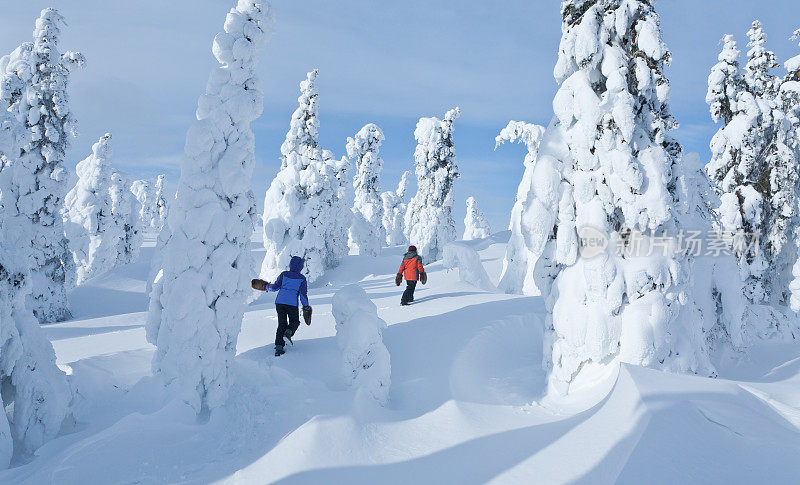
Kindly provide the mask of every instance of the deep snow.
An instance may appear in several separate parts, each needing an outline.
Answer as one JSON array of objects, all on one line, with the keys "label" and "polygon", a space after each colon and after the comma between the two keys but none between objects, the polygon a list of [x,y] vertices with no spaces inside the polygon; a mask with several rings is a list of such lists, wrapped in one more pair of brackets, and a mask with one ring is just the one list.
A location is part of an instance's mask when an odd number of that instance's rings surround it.
[{"label": "deep snow", "polygon": [[[716,363],[720,379],[671,374],[627,365],[611,369],[605,379],[566,398],[544,397],[545,375],[541,365],[543,305],[540,297],[525,297],[485,291],[459,281],[459,269],[445,270],[440,262],[427,265],[429,284],[419,287],[413,306],[399,307],[401,290],[392,281],[404,248],[384,248],[378,257],[348,256],[339,268],[326,272],[309,290],[315,318],[311,327],[302,325],[284,357],[272,357],[276,317],[270,293],[251,303],[244,318],[235,365],[235,380],[228,403],[201,423],[184,403],[167,403],[163,389],[150,375],[153,348],[145,341],[146,282],[156,237],[148,236],[138,261],[88,281],[69,295],[75,319],[43,327],[56,349],[59,365],[68,372],[76,390],[75,425],[42,447],[31,460],[15,456],[14,468],[0,472],[0,483],[298,483],[540,483],[580,482],[593,483],[795,483],[800,473],[800,344],[765,343],[753,349],[749,358],[722,356]],[[355,281],[367,292],[387,325],[382,339],[391,356],[391,386],[387,406],[359,401],[343,381],[331,305],[334,292]],[[508,232],[487,241],[472,241],[493,284],[498,284]],[[260,236],[253,236],[254,278],[263,252]]]}]

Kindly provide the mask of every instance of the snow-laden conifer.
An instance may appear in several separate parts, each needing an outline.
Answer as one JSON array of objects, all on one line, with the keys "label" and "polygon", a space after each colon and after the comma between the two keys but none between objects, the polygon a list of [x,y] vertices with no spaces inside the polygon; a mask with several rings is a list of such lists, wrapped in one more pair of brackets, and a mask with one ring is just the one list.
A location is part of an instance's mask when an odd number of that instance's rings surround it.
[{"label": "snow-laden conifer", "polygon": [[249,124],[263,112],[263,97],[256,71],[258,52],[265,44],[272,27],[272,11],[269,3],[252,0],[239,0],[227,15],[223,31],[215,36],[212,51],[221,65],[212,70],[204,93],[199,99],[195,122],[187,134],[177,194],[170,208],[166,237],[159,259],[161,267],[153,281],[146,331],[148,341],[156,346],[152,367],[155,374],[163,379],[166,385],[197,412],[218,407],[226,401],[232,381],[232,364],[252,275],[250,245],[255,207],[250,181],[255,161],[254,137]]},{"label": "snow-laden conifer", "polygon": [[20,160],[20,145],[27,143],[28,135],[23,124],[6,111],[7,104],[0,100],[0,379],[3,384],[0,411],[0,468],[7,467],[17,445],[22,455],[32,453],[46,441],[57,436],[72,396],[65,375],[57,367],[53,347],[38,324],[30,306],[31,290],[29,276],[38,253],[30,244],[38,232],[38,227],[30,223],[29,214],[23,209],[30,194],[30,185],[34,176]]},{"label": "snow-laden conifer", "polygon": [[405,202],[405,195],[407,190],[408,182],[411,172],[406,170],[401,177],[396,190],[383,192],[381,196],[383,211],[382,223],[386,236],[386,243],[388,246],[401,245],[407,243],[403,224],[407,206]]},{"label": "snow-laden conifer", "polygon": [[140,204],[130,189],[130,183],[128,177],[122,173],[115,170],[111,174],[111,182],[109,190],[111,205],[111,215],[115,222],[121,229],[122,235],[117,244],[117,255],[115,267],[133,262],[137,259],[143,240],[142,224],[139,217],[140,209]]},{"label": "snow-laden conifer", "polygon": [[722,39],[723,47],[718,57],[718,63],[712,67],[708,80],[708,88],[706,98],[706,102],[709,106],[713,121],[718,122],[722,121],[726,126],[732,119],[734,114],[738,112],[737,103],[738,94],[744,87],[744,81],[738,60],[740,52],[732,35],[726,34]]},{"label": "snow-laden conifer", "polygon": [[534,271],[549,312],[546,320],[544,357],[551,386],[562,393],[593,381],[609,365],[621,362],[708,375],[713,373],[701,324],[689,316],[688,259],[677,251],[675,235],[681,230],[675,209],[681,147],[669,134],[677,125],[669,109],[669,84],[664,72],[671,55],[663,42],[657,13],[650,1],[566,0],[562,2],[562,36],[555,76],[560,86],[553,103],[555,115],[542,140],[541,151],[536,160],[529,215],[542,230],[528,236],[540,237],[532,246],[544,246]]},{"label": "snow-laden conifer", "polygon": [[139,204],[139,217],[143,231],[152,231],[157,232],[161,230],[166,221],[167,204],[164,192],[164,186],[165,174],[160,174],[155,181],[143,179],[131,182],[131,191],[136,198]]},{"label": "snow-laden conifer", "polygon": [[505,142],[516,142],[523,143],[527,149],[524,159],[525,170],[517,191],[514,205],[512,209],[509,226],[511,233],[507,246],[499,289],[508,293],[521,293],[531,295],[538,295],[539,291],[535,283],[534,272],[535,265],[544,247],[547,232],[551,229],[545,225],[541,225],[541,221],[536,215],[542,210],[536,196],[536,182],[542,178],[535,176],[537,169],[536,162],[542,137],[545,131],[543,126],[524,122],[511,120],[495,139],[496,143],[495,149]]},{"label": "snow-laden conifer", "polygon": [[[139,234],[138,207],[132,207],[131,200],[136,200],[118,173],[111,168],[112,147],[110,134],[106,134],[93,145],[91,155],[77,164],[76,169],[78,183],[66,194],[64,210],[64,225],[77,272],[77,284],[81,284],[91,277],[107,272],[116,266],[130,262],[138,251],[139,247],[132,248],[130,244],[141,243]],[[137,224],[131,227],[131,217],[137,219]],[[134,214],[129,212],[136,208]]]},{"label": "snow-laden conifer", "polygon": [[306,79],[300,83],[299,105],[292,116],[286,138],[281,147],[282,159],[281,168],[265,194],[263,238],[266,252],[261,269],[261,277],[269,281],[287,268],[291,256],[301,256],[305,262],[303,270],[310,283],[319,278],[326,269],[337,266],[348,250],[347,235],[351,214],[346,205],[348,160],[335,160],[331,152],[320,147],[318,140],[318,92],[314,83],[319,72],[315,70],[308,73]]},{"label": "snow-laden conifer", "polygon": [[25,183],[23,204],[20,209],[27,220],[19,222],[36,226],[33,231],[24,230],[33,236],[29,244],[33,246],[35,264],[29,277],[33,310],[40,322],[62,321],[70,316],[66,294],[66,287],[70,272],[74,271],[61,216],[64,195],[67,191],[68,175],[63,163],[70,138],[75,135],[75,121],[69,109],[68,83],[70,71],[77,66],[83,66],[85,60],[81,54],[72,52],[59,53],[59,42],[64,19],[55,9],[43,9],[36,23],[33,43],[24,43],[0,61],[1,80],[0,97],[9,105],[9,109],[28,130],[27,140],[23,145],[19,168],[33,175]]},{"label": "snow-laden conifer", "polygon": [[748,57],[748,61],[745,67],[745,80],[751,92],[758,98],[770,98],[774,96],[778,83],[778,79],[775,75],[771,73],[771,70],[779,66],[775,54],[765,48],[767,36],[760,21],[755,20],[747,34],[749,41],[747,45],[749,49],[747,53]]},{"label": "snow-laden conifer", "polygon": [[131,182],[131,191],[134,195],[139,203],[139,217],[144,231],[151,230],[151,222],[153,217],[155,190],[151,180],[141,179]]},{"label": "snow-laden conifer", "polygon": [[478,209],[477,202],[474,197],[471,196],[466,199],[466,215],[464,221],[465,227],[465,231],[462,237],[463,240],[481,239],[491,236],[491,231],[490,226],[483,212]]},{"label": "snow-laden conifer", "polygon": [[[712,158],[705,168],[719,197],[718,211],[721,227],[731,239],[731,247],[738,260],[745,294],[751,304],[759,306],[767,314],[754,318],[752,323],[771,322],[761,333],[782,333],[781,317],[768,309],[785,309],[789,296],[788,283],[792,279],[791,268],[796,258],[793,245],[789,243],[797,227],[798,166],[792,159],[787,143],[792,143],[780,134],[784,116],[776,97],[776,79],[769,71],[775,64],[775,55],[764,46],[766,36],[756,20],[748,34],[750,39],[747,64],[744,74],[739,72],[735,48],[728,36],[718,63],[709,77],[709,101],[713,119],[723,122],[711,141]],[[730,112],[717,114],[717,105],[730,107]],[[725,85],[726,98],[719,95]]]},{"label": "snow-laden conifer", "polygon": [[354,195],[354,203],[352,208],[353,216],[349,232],[349,246],[359,254],[377,255],[386,238],[385,230],[382,223],[383,213],[383,207],[380,195],[380,176],[383,162],[379,152],[385,136],[377,125],[371,123],[366,125],[352,138],[348,138],[346,148],[348,157],[355,163],[356,171],[353,181]]},{"label": "snow-laden conifer", "polygon": [[170,199],[165,192],[166,174],[159,174],[157,177],[154,188],[155,192],[154,197],[155,206],[153,210],[153,214],[150,223],[150,227],[160,231],[165,225],[167,221],[169,203],[168,200]]},{"label": "snow-laden conifer", "polygon": [[434,261],[440,258],[445,244],[457,238],[452,212],[454,202],[453,195],[453,186],[456,179],[460,177],[454,142],[454,122],[460,115],[460,109],[456,107],[446,113],[443,119],[432,118],[421,118],[417,124],[414,135],[418,143],[414,154],[417,183],[417,192],[409,203],[404,219],[404,230],[409,242],[417,246],[419,254],[427,261]]}]

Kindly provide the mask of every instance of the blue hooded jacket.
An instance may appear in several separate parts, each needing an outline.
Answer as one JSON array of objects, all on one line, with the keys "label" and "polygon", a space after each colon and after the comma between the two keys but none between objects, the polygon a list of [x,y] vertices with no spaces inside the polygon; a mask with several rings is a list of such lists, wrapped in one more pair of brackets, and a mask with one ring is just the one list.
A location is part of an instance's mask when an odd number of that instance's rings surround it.
[{"label": "blue hooded jacket", "polygon": [[293,256],[290,261],[289,270],[281,273],[274,283],[267,285],[268,291],[279,291],[275,301],[278,304],[284,304],[294,306],[298,306],[298,296],[304,307],[309,305],[307,294],[307,282],[305,276],[300,273],[303,267],[303,259],[297,256]]}]

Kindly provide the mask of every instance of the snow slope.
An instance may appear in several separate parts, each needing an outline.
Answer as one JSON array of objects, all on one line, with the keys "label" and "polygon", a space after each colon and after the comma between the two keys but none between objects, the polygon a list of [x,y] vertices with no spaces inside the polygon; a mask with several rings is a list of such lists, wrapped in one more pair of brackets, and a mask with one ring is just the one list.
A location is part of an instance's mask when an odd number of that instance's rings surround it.
[{"label": "snow slope", "polygon": [[[762,344],[747,358],[727,356],[718,363],[720,379],[671,374],[627,365],[613,370],[598,384],[562,399],[544,395],[545,376],[541,366],[543,307],[540,297],[525,297],[483,291],[460,281],[457,269],[445,270],[439,262],[428,265],[429,283],[419,287],[414,305],[399,307],[400,289],[392,281],[404,248],[384,248],[378,257],[348,256],[340,267],[325,274],[309,289],[315,317],[311,327],[302,324],[286,356],[271,357],[276,320],[271,293],[253,302],[245,314],[229,402],[201,423],[185,404],[170,402],[149,373],[153,350],[143,335],[147,304],[145,284],[155,239],[147,237],[139,261],[92,279],[69,295],[75,319],[44,327],[76,389],[75,424],[39,450],[35,458],[15,457],[14,468],[0,472],[0,483],[351,483],[582,483],[795,483],[800,473],[800,346],[793,344]],[[333,293],[355,281],[368,293],[387,325],[382,339],[391,356],[391,389],[386,407],[359,400],[343,382],[331,308]],[[472,241],[493,284],[498,284],[508,232],[487,240]],[[255,236],[252,247],[257,258],[263,256],[262,244]]]}]

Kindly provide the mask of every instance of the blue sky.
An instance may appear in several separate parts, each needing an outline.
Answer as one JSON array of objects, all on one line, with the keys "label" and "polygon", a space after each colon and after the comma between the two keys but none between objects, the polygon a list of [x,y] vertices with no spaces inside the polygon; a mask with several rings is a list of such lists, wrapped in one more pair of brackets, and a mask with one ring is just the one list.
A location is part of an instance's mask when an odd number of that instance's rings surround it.
[{"label": "blue sky", "polygon": [[[524,147],[506,146],[494,151],[494,138],[510,119],[546,124],[552,115],[552,100],[556,87],[552,72],[561,31],[558,0],[409,0],[400,2],[305,0],[275,0],[276,30],[262,55],[259,69],[265,94],[265,113],[253,125],[258,160],[252,186],[260,199],[279,166],[279,152],[298,93],[297,85],[309,69],[319,68],[321,144],[342,157],[346,139],[368,122],[375,122],[385,131],[383,190],[395,187],[401,172],[412,167],[414,146],[413,131],[419,116],[439,116],[455,105],[462,109],[455,136],[462,177],[456,185],[456,223],[462,228],[465,198],[474,195],[495,229],[505,228],[523,167]],[[173,183],[177,180],[186,131],[193,119],[197,99],[215,62],[209,48],[234,0],[72,0],[66,1],[8,0],[0,24],[0,51],[8,52],[31,37],[35,18],[43,7],[57,7],[67,19],[61,49],[79,50],[87,57],[87,69],[74,74],[71,89],[73,111],[78,119],[80,133],[67,156],[70,167],[89,154],[91,144],[107,131],[114,135],[115,164],[135,178],[152,177],[164,171]],[[800,47],[787,39],[800,25],[800,4],[795,0],[662,0],[657,3],[665,39],[674,54],[668,74],[672,82],[672,108],[682,127],[675,133],[687,151],[699,151],[703,159],[708,158],[708,143],[715,130],[704,102],[708,69],[715,63],[722,34],[733,33],[745,52],[746,33],[753,18],[761,19],[769,36],[768,46],[783,61],[800,52]]]}]

